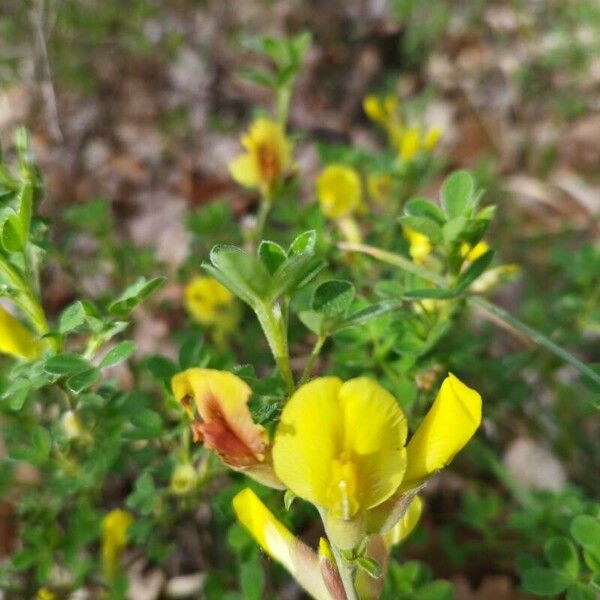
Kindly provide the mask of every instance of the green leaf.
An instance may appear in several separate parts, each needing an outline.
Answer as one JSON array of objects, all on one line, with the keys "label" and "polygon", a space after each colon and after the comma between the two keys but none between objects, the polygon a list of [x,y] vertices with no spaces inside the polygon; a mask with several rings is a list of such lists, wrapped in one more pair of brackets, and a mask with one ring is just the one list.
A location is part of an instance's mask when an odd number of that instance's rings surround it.
[{"label": "green leaf", "polygon": [[64,334],[75,329],[83,324],[86,319],[86,311],[81,301],[76,301],[63,310],[59,318],[58,325],[59,334]]},{"label": "green leaf", "polygon": [[475,184],[472,176],[468,171],[460,170],[451,174],[443,183],[441,192],[442,206],[447,216],[451,219],[462,216],[467,217],[472,207],[472,202],[475,188]]},{"label": "green leaf", "polygon": [[288,253],[289,255],[302,254],[308,253],[312,255],[315,251],[316,239],[316,230],[309,230],[298,235],[291,244]]},{"label": "green leaf", "polygon": [[355,558],[353,562],[355,563],[357,567],[367,573],[371,578],[375,579],[379,579],[382,575],[382,570],[380,564],[374,559],[365,555]]},{"label": "green leaf", "polygon": [[170,383],[173,376],[180,370],[174,362],[160,355],[153,355],[144,360],[144,366],[156,380],[162,382],[170,390]]},{"label": "green leaf", "polygon": [[314,311],[307,310],[299,312],[298,316],[301,322],[311,331],[317,334],[322,333],[323,324],[324,320],[323,315]]},{"label": "green leaf", "polygon": [[314,258],[309,254],[297,254],[291,256],[286,262],[282,264],[273,277],[269,287],[268,299],[272,301],[284,294],[290,294],[308,283],[325,267],[325,263],[322,259]]},{"label": "green leaf", "polygon": [[552,538],[547,541],[544,547],[544,553],[551,566],[556,570],[561,571],[575,580],[579,573],[579,559],[575,547],[570,540],[565,537],[557,537]]},{"label": "green leaf", "polygon": [[442,240],[442,229],[438,223],[427,217],[413,216],[408,215],[400,217],[399,220],[402,225],[424,235],[432,241],[432,242],[437,243]]},{"label": "green leaf", "polygon": [[400,308],[402,303],[390,300],[382,300],[347,317],[336,329],[338,331],[348,328],[363,325],[368,322],[378,318],[384,315]]},{"label": "green leaf", "polygon": [[109,313],[120,316],[126,316],[140,303],[165,283],[166,277],[157,277],[147,281],[145,277],[142,277],[124,291],[119,298],[110,304],[108,308]]},{"label": "green leaf", "polygon": [[32,431],[31,438],[31,445],[39,460],[45,460],[49,456],[51,448],[52,440],[49,432],[44,427],[38,426]]},{"label": "green leaf", "polygon": [[104,356],[99,364],[100,369],[116,365],[128,359],[136,350],[136,344],[132,341],[126,340],[119,343],[115,346]]},{"label": "green leaf", "polygon": [[600,591],[600,572],[596,572],[592,577],[590,581],[591,586],[597,591]]},{"label": "green leaf", "polygon": [[95,384],[101,378],[101,373],[99,369],[94,367],[73,375],[68,378],[66,382],[67,387],[74,393],[77,394]]},{"label": "green leaf", "polygon": [[456,298],[459,294],[459,292],[455,290],[449,290],[431,287],[432,288],[424,288],[406,291],[402,293],[402,298],[408,300],[435,299],[451,299]]},{"label": "green leaf", "polygon": [[269,282],[269,274],[264,264],[256,257],[247,254],[237,247],[228,245],[217,245],[210,251],[210,258],[213,268],[208,265],[202,265],[206,270],[243,301],[252,306],[256,305],[260,300],[264,299],[267,293]]},{"label": "green leaf", "polygon": [[437,580],[432,582],[431,582],[424,585],[417,590],[414,596],[414,600],[453,600],[454,596],[453,586],[449,581]]},{"label": "green leaf", "polygon": [[425,218],[435,221],[440,227],[444,223],[446,219],[444,214],[440,208],[433,202],[425,198],[415,197],[408,201],[405,207],[405,211],[406,215]]},{"label": "green leaf", "polygon": [[260,244],[258,250],[258,255],[261,260],[271,275],[275,273],[278,269],[287,259],[287,255],[284,249],[278,244],[272,241],[263,240]]},{"label": "green leaf", "polygon": [[447,221],[443,227],[442,230],[443,239],[447,242],[450,243],[454,242],[463,232],[467,224],[467,219],[462,216],[458,216]]},{"label": "green leaf", "polygon": [[271,89],[275,88],[276,81],[272,74],[258,69],[250,68],[242,68],[237,71],[238,76],[253,83]]},{"label": "green leaf", "polygon": [[524,571],[522,579],[522,587],[525,592],[536,594],[542,596],[555,596],[565,591],[570,583],[570,579],[565,574],[546,568],[535,567]]},{"label": "green leaf", "polygon": [[457,281],[456,288],[458,291],[462,291],[469,287],[476,279],[484,273],[491,263],[495,254],[494,250],[489,250],[477,258],[459,277]]},{"label": "green leaf", "polygon": [[240,585],[243,596],[246,600],[262,600],[265,584],[265,578],[263,568],[259,560],[256,558],[248,562],[243,563],[240,567]]},{"label": "green leaf", "polygon": [[44,364],[44,371],[49,374],[60,376],[71,375],[91,368],[93,366],[86,359],[78,355],[71,353],[64,353],[62,354],[58,354],[48,359]]},{"label": "green leaf", "polygon": [[585,549],[595,554],[600,555],[600,519],[594,517],[590,515],[579,515],[571,521],[570,532],[577,543]]},{"label": "green leaf", "polygon": [[202,335],[196,333],[189,336],[182,345],[179,352],[178,358],[181,369],[187,369],[191,367],[199,366],[201,354],[203,349],[204,343]]},{"label": "green leaf", "polygon": [[291,490],[287,489],[284,493],[284,505],[286,510],[290,510],[292,504],[296,498],[297,497]]},{"label": "green leaf", "polygon": [[355,290],[354,286],[351,282],[342,280],[330,280],[321,284],[315,289],[312,300],[312,309],[326,317],[333,317],[345,313],[350,307],[355,297]]},{"label": "green leaf", "polygon": [[142,409],[134,412],[130,417],[132,425],[137,428],[150,433],[159,433],[162,429],[163,424],[161,416],[156,412],[150,409]]},{"label": "green leaf", "polygon": [[591,587],[586,585],[582,583],[575,583],[568,588],[566,596],[566,600],[596,600],[597,595]]}]

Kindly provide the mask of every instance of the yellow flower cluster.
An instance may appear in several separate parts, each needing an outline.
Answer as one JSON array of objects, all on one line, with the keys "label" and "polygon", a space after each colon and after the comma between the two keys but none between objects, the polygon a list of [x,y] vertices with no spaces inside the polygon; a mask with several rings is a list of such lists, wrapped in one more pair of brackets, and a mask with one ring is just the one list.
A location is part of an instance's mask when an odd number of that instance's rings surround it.
[{"label": "yellow flower cluster", "polygon": [[243,186],[255,189],[266,195],[270,195],[277,184],[282,181],[292,162],[292,143],[287,138],[281,124],[268,118],[260,117],[252,122],[247,133],[242,136],[241,143],[246,152],[235,158],[228,166],[233,179]]},{"label": "yellow flower cluster", "polygon": [[432,152],[438,144],[442,134],[441,128],[435,127],[425,130],[419,125],[410,124],[405,126],[400,117],[398,102],[395,96],[389,95],[381,99],[373,95],[368,95],[363,102],[363,108],[366,115],[384,129],[392,146],[397,150],[400,160],[405,161],[411,160],[420,152]]}]

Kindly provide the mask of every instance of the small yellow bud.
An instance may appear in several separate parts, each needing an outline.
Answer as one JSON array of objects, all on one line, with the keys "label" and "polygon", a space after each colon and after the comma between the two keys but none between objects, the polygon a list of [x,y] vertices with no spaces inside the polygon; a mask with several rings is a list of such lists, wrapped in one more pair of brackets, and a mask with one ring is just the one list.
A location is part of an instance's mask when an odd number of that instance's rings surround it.
[{"label": "small yellow bud", "polygon": [[177,495],[186,495],[193,489],[198,479],[197,472],[191,464],[179,464],[174,469],[171,476],[170,487],[171,492]]},{"label": "small yellow bud", "polygon": [[117,575],[120,557],[127,544],[127,532],[134,520],[132,515],[128,512],[120,509],[116,509],[109,512],[102,520],[102,561],[103,573],[106,580],[110,582],[114,581]]}]

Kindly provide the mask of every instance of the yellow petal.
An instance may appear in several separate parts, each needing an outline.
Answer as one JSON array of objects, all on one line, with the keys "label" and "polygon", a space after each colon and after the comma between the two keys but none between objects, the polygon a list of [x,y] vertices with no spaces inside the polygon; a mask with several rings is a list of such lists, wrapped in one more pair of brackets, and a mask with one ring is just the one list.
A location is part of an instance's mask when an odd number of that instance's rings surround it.
[{"label": "yellow petal", "polygon": [[354,169],[340,164],[332,164],[323,169],[317,180],[316,186],[318,198],[322,212],[327,218],[338,219],[349,215],[358,209],[362,198],[362,189],[359,175]]},{"label": "yellow petal", "polygon": [[201,421],[194,424],[196,432],[200,434],[206,446],[218,452],[224,462],[235,467],[243,467],[262,461],[266,450],[267,436],[263,427],[254,423],[247,405],[252,390],[243,380],[231,373],[212,369],[192,368],[175,375],[171,383],[174,396],[186,409],[191,416],[190,398],[194,400]]},{"label": "yellow petal", "polygon": [[490,249],[488,244],[483,240],[472,246],[465,242],[462,243],[460,249],[462,257],[471,262],[475,260],[484,254]]},{"label": "yellow petal", "polygon": [[12,355],[18,358],[29,360],[34,360],[41,354],[43,343],[4,308],[0,305],[0,352]]},{"label": "yellow petal", "polygon": [[427,236],[407,227],[403,227],[403,233],[409,244],[409,253],[414,262],[421,263],[431,254],[432,248],[432,244],[430,240]]},{"label": "yellow petal", "polygon": [[403,134],[400,146],[400,158],[403,160],[411,160],[417,153],[420,149],[421,139],[421,130],[417,127],[411,127]]},{"label": "yellow petal", "polygon": [[113,581],[116,575],[120,557],[127,543],[127,532],[133,521],[133,516],[128,512],[120,509],[116,509],[111,511],[103,518],[101,526],[102,532],[102,559],[103,571],[105,578],[109,581]]},{"label": "yellow petal", "polygon": [[251,534],[267,554],[282,564],[293,574],[294,566],[291,555],[291,542],[295,539],[293,534],[279,521],[250,488],[245,488],[233,498],[233,507],[238,520]]},{"label": "yellow petal", "polygon": [[273,445],[274,468],[279,478],[297,495],[327,510],[333,518],[349,519],[361,510],[366,510],[386,500],[396,489],[402,480],[406,463],[405,449],[406,429],[405,418],[394,397],[375,382],[367,378],[352,379],[345,383],[334,377],[317,378],[299,389],[284,407]]},{"label": "yellow petal", "polygon": [[259,178],[254,160],[252,158],[249,154],[241,154],[229,163],[229,170],[232,177],[236,182],[243,186],[251,188],[257,187],[259,184]]},{"label": "yellow petal", "polygon": [[250,488],[246,488],[237,494],[233,500],[233,507],[237,518],[269,556],[283,565],[309,594],[318,600],[330,600],[330,596],[322,576],[317,555],[298,539],[279,521]]},{"label": "yellow petal", "polygon": [[375,95],[369,95],[364,98],[363,103],[363,109],[366,115],[372,120],[379,123],[385,123],[387,115],[385,106]]},{"label": "yellow petal", "polygon": [[442,129],[438,127],[434,127],[429,129],[425,136],[423,140],[423,148],[429,152],[433,151],[437,145],[443,133]]},{"label": "yellow petal", "polygon": [[401,483],[406,465],[406,454],[404,446],[407,435],[406,419],[395,398],[385,389],[369,378],[363,377],[350,380],[344,383],[339,393],[339,397],[343,418],[344,447],[352,453],[357,470],[357,476],[360,483],[360,507],[371,508],[381,503],[391,496]]},{"label": "yellow petal", "polygon": [[412,532],[420,519],[423,509],[423,502],[420,496],[415,496],[412,500],[403,516],[397,524],[390,530],[383,534],[385,542],[388,547],[398,544],[408,537]]},{"label": "yellow petal", "polygon": [[326,506],[328,488],[330,483],[331,465],[338,455],[341,431],[339,402],[337,397],[343,381],[336,377],[323,377],[314,380],[298,389],[284,407],[273,444],[273,461],[276,474],[295,494],[321,506]]},{"label": "yellow petal", "polygon": [[402,488],[406,489],[416,486],[424,479],[448,464],[473,436],[481,421],[482,405],[481,396],[474,390],[468,387],[452,374],[449,374],[442,384],[434,403],[408,444],[408,463]]}]

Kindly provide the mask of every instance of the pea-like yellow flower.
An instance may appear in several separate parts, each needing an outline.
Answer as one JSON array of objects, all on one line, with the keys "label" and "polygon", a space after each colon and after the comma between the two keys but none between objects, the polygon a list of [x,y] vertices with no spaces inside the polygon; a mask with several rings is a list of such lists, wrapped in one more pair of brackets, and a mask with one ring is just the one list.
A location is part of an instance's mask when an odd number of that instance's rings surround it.
[{"label": "pea-like yellow flower", "polygon": [[414,262],[418,264],[422,264],[432,252],[433,247],[431,241],[427,236],[408,227],[403,227],[403,234],[409,244],[409,253]]},{"label": "pea-like yellow flower", "polygon": [[424,137],[422,141],[422,146],[426,151],[431,152],[436,148],[443,134],[443,130],[439,127],[434,126],[428,130]]},{"label": "pea-like yellow flower", "polygon": [[38,589],[35,600],[56,600],[56,595],[46,587],[41,587],[43,588]]},{"label": "pea-like yellow flower", "polygon": [[250,387],[241,379],[232,373],[210,369],[191,368],[175,375],[171,383],[173,394],[177,401],[181,403],[192,421],[192,433],[196,442],[203,442],[208,449],[214,450],[225,464],[234,469],[245,473],[264,484],[281,489],[281,484],[274,475],[270,462],[267,433],[264,427],[253,422],[248,405],[252,392]]},{"label": "pea-like yellow flower", "polygon": [[400,159],[406,161],[413,159],[422,147],[422,135],[420,127],[409,127],[404,131],[399,140],[398,147]]},{"label": "pea-like yellow flower", "polygon": [[118,571],[119,561],[123,551],[127,544],[127,532],[134,520],[132,514],[126,511],[119,509],[114,509],[103,518],[101,527],[102,531],[102,566],[105,579],[110,582],[114,581]]},{"label": "pea-like yellow flower", "polygon": [[324,168],[320,174],[316,183],[317,195],[322,212],[327,217],[333,219],[340,219],[348,216],[358,210],[362,199],[362,188],[360,178],[356,170],[341,164],[331,164]]},{"label": "pea-like yellow flower", "polygon": [[187,285],[184,291],[184,300],[186,308],[194,320],[205,326],[213,325],[225,330],[229,330],[235,325],[237,318],[237,313],[235,305],[235,298],[230,291],[214,278],[207,276],[197,276]]},{"label": "pea-like yellow flower", "polygon": [[241,136],[241,143],[247,152],[238,156],[229,164],[229,169],[234,180],[246,187],[257,189],[264,193],[270,193],[275,185],[283,179],[292,162],[292,153],[293,147],[291,141],[287,139],[283,127],[277,122],[267,118],[261,117],[254,120],[250,126],[248,132]]},{"label": "pea-like yellow flower", "polygon": [[[343,382],[335,377],[318,378],[298,389],[284,407],[273,444],[273,461],[276,475],[295,494],[313,503],[322,511],[329,536],[339,547],[352,547],[364,536],[368,522],[386,525],[392,512],[398,510],[396,496],[418,486],[432,474],[446,465],[473,435],[481,420],[481,396],[450,374],[444,381],[434,404],[406,447],[407,426],[405,417],[394,397],[375,382],[365,377]],[[396,524],[406,509],[405,505],[386,531]]]},{"label": "pea-like yellow flower", "polygon": [[18,358],[29,361],[38,358],[42,351],[44,343],[40,340],[17,319],[3,307],[0,305],[0,353],[9,354]]}]

